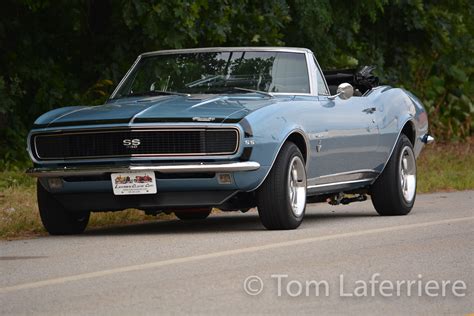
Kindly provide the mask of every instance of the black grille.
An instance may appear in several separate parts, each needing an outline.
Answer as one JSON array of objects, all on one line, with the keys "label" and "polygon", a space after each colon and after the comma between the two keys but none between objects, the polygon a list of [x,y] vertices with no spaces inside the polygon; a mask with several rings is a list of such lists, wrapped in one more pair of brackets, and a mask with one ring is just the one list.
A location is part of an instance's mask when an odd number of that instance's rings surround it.
[{"label": "black grille", "polygon": [[237,129],[198,129],[194,130],[134,130],[104,131],[51,134],[43,134],[34,136],[35,157],[40,160],[90,158],[116,157],[139,156],[169,156],[194,155],[198,156],[207,155],[228,155],[233,154],[237,151],[239,135]]}]

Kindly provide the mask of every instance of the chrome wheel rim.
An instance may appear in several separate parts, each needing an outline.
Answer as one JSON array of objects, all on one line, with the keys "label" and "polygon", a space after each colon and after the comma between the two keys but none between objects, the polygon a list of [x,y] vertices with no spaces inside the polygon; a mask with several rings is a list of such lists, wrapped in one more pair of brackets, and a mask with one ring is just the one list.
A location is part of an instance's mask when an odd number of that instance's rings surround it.
[{"label": "chrome wheel rim", "polygon": [[416,163],[413,151],[409,146],[406,146],[402,149],[399,161],[399,170],[400,182],[402,193],[404,198],[407,203],[411,203],[415,197],[416,187]]},{"label": "chrome wheel rim", "polygon": [[305,208],[306,200],[306,173],[304,164],[301,158],[297,156],[294,156],[289,165],[288,174],[288,191],[289,199],[291,207],[293,213],[296,217],[300,217],[303,213]]}]

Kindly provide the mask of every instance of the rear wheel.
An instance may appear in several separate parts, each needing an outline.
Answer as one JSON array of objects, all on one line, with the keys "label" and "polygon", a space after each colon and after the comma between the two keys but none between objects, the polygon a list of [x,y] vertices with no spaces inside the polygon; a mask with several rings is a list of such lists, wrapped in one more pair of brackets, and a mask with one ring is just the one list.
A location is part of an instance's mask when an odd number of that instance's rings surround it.
[{"label": "rear wheel", "polygon": [[177,217],[181,220],[202,220],[207,218],[210,214],[212,210],[212,208],[207,208],[203,209],[191,210],[176,211],[174,212],[176,216]]},{"label": "rear wheel", "polygon": [[40,215],[43,225],[50,235],[62,235],[79,234],[84,231],[89,221],[90,216],[90,212],[75,212],[69,211],[60,203],[55,199],[53,195],[45,189],[39,181],[37,183],[37,192],[38,204]]},{"label": "rear wheel", "polygon": [[402,134],[398,141],[390,159],[383,172],[372,186],[371,191],[372,202],[377,212],[381,215],[387,216],[400,215],[405,215],[410,212],[414,204],[416,196],[416,161],[412,145],[410,141],[406,136]]},{"label": "rear wheel", "polygon": [[283,146],[268,176],[257,192],[257,203],[260,220],[267,229],[296,229],[301,223],[304,216],[306,204],[306,171],[303,157],[297,146],[291,142],[287,142]]}]

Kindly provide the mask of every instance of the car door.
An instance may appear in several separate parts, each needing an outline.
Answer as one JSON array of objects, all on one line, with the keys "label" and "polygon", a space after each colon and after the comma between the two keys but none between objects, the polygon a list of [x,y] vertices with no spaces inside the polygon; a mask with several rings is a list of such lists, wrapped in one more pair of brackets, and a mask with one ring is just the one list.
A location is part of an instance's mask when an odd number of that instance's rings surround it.
[{"label": "car door", "polygon": [[[314,103],[317,116],[309,134],[312,153],[312,161],[309,172],[308,186],[318,187],[330,183],[356,182],[363,179],[372,178],[376,175],[373,170],[377,164],[376,155],[379,139],[379,131],[376,123],[375,106],[369,103],[368,97],[354,96],[345,101],[340,98],[330,99],[327,90],[327,86],[319,89],[318,101]],[[325,83],[320,73],[317,80],[320,86]]]}]

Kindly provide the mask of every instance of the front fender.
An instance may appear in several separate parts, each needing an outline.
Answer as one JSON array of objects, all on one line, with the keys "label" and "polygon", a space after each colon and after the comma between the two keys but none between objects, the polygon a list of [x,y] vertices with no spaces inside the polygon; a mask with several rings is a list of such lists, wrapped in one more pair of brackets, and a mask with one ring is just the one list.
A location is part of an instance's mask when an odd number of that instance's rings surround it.
[{"label": "front fender", "polygon": [[[304,140],[306,148],[309,148],[309,142],[304,129],[296,120],[291,118],[295,115],[287,107],[283,108],[270,106],[260,111],[255,115],[251,115],[245,118],[245,124],[251,127],[252,134],[247,139],[251,145],[252,151],[249,160],[258,162],[261,166],[260,170],[251,172],[253,176],[243,173],[239,173],[235,175],[235,181],[240,188],[246,188],[248,192],[257,189],[263,182],[268,175],[279,153],[281,148],[288,138],[295,133],[300,135]],[[306,156],[309,155],[309,150],[306,150]],[[308,162],[308,157],[305,157]]]},{"label": "front fender", "polygon": [[406,90],[398,88],[388,88],[375,91],[374,103],[378,105],[381,111],[379,115],[378,121],[380,133],[379,151],[383,152],[386,162],[377,168],[380,173],[384,170],[393,152],[399,138],[405,126],[409,123],[413,129],[414,135],[414,147],[415,155],[418,156],[423,146],[421,138],[428,130],[428,125],[427,114],[421,102],[414,96]]}]

